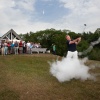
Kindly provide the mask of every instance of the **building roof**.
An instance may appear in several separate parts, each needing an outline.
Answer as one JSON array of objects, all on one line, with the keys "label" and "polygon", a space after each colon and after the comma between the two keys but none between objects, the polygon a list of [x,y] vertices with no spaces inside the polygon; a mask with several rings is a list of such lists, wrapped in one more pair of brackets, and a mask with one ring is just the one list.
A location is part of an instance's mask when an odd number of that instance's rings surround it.
[{"label": "building roof", "polygon": [[1,37],[0,40],[6,40],[4,39],[12,40],[16,39],[17,40],[22,40],[18,34],[12,29],[11,29]]}]

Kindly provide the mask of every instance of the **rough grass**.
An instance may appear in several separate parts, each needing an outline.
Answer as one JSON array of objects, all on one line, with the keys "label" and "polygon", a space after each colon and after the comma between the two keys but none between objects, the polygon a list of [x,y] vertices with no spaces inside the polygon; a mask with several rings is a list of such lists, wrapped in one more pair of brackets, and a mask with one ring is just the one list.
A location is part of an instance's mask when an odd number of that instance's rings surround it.
[{"label": "rough grass", "polygon": [[86,64],[91,67],[91,64],[96,66],[96,68],[91,70],[94,74],[99,74],[96,78],[98,79],[95,81],[89,80],[82,82],[83,81],[73,79],[73,80],[67,82],[59,83],[57,79],[50,74],[49,71],[50,65],[49,67],[48,61],[52,61],[52,60],[57,58],[58,57],[53,55],[47,54],[35,54],[31,55],[14,55],[0,56],[0,100],[100,100],[100,62],[98,61],[88,61]]}]

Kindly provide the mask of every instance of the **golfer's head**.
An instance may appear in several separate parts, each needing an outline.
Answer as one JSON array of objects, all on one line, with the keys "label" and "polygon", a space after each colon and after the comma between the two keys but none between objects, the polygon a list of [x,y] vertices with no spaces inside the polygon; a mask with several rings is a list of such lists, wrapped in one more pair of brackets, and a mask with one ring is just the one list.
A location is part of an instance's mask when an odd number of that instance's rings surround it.
[{"label": "golfer's head", "polygon": [[69,35],[66,35],[66,39],[68,40],[72,40],[71,39]]}]

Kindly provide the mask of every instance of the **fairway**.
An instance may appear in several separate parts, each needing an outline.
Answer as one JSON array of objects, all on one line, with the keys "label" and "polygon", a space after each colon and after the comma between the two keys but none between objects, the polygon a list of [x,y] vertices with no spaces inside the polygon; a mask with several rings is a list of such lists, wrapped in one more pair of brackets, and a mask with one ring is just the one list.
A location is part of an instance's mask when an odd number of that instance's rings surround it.
[{"label": "fairway", "polygon": [[[74,79],[73,79],[70,81],[68,81],[61,83],[54,77],[49,73],[50,67],[48,61],[52,62],[52,61],[57,59],[58,58],[56,55],[48,54],[35,54],[29,55],[26,54],[22,55],[14,55],[0,56],[0,100],[100,100],[100,61],[93,61],[87,60],[89,61],[85,64],[88,65],[90,68],[91,66],[89,65],[94,65],[95,67],[94,69],[90,70],[90,74],[91,72],[94,73],[95,75],[99,74],[96,77],[96,81],[90,80],[82,81]],[[59,61],[61,58],[62,57],[59,57]]]}]

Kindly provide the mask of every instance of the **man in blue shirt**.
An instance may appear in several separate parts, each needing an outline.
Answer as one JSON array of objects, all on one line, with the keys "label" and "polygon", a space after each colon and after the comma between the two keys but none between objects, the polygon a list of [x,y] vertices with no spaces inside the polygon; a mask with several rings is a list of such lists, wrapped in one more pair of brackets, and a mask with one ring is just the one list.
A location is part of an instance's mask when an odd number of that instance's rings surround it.
[{"label": "man in blue shirt", "polygon": [[77,54],[76,45],[81,41],[81,37],[78,38],[73,40],[71,38],[69,35],[66,35],[66,37],[68,49],[67,57],[70,58],[77,58],[78,57]]}]

